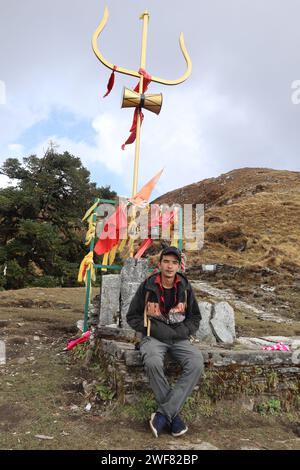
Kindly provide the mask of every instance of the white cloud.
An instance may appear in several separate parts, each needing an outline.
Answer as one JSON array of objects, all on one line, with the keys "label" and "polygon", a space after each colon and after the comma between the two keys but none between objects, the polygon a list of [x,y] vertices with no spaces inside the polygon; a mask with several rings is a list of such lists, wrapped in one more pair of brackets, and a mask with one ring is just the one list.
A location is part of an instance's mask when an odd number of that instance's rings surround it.
[{"label": "white cloud", "polygon": [[[185,65],[177,44],[179,32],[184,30],[187,47],[193,60],[193,73],[188,81],[177,87],[167,87],[151,84],[149,92],[162,91],[164,95],[163,110],[158,117],[146,111],[143,125],[139,174],[139,188],[161,168],[165,167],[156,194],[237,168],[248,166],[265,166],[295,170],[299,169],[299,107],[292,105],[290,84],[299,74],[299,63],[295,60],[299,38],[299,1],[291,0],[288,6],[280,0],[241,2],[235,0],[204,2],[191,1],[188,8],[180,0],[152,0],[151,4],[147,59],[147,71],[170,79],[182,75]],[[100,64],[94,56],[90,44],[91,36],[103,13],[103,7],[98,0],[92,0],[88,5],[80,1],[38,0],[11,0],[2,7],[0,33],[2,74],[0,78],[6,85],[6,104],[0,106],[0,161],[23,150],[9,145],[26,145],[23,152],[43,154],[50,138],[60,144],[60,151],[68,150],[81,158],[86,167],[97,162],[123,179],[129,195],[131,191],[134,153],[134,145],[128,146],[123,153],[120,147],[128,136],[133,112],[119,109],[119,98],[122,84],[132,87],[136,80],[120,74],[116,76],[115,88],[107,99],[102,99],[110,72]],[[138,68],[141,26],[138,15],[146,6],[146,0],[131,2],[108,1],[110,13],[109,22],[99,41],[99,46],[108,59],[129,68]],[[65,111],[91,123],[95,133],[94,144],[73,141],[69,136],[58,139],[51,133],[32,150],[20,137],[42,119],[46,121],[53,109]],[[24,53],[20,54],[20,36]],[[171,19],[166,24],[166,14]]]},{"label": "white cloud", "polygon": [[21,144],[13,143],[8,145],[8,150],[15,153],[22,153],[24,149],[24,146]]},{"label": "white cloud", "polygon": [[[175,90],[168,92],[165,107],[158,116],[144,110],[145,119],[142,126],[138,184],[138,189],[164,166],[164,171],[155,191],[156,195],[181,186],[218,174],[226,168],[226,159],[232,149],[223,149],[223,125],[231,131],[244,135],[251,118],[243,108],[238,108],[228,97],[216,95],[212,89],[203,89],[183,91]],[[97,115],[93,120],[91,124],[95,132],[95,145],[90,145],[84,142],[76,142],[67,138],[58,138],[54,136],[50,136],[30,152],[36,153],[40,156],[44,154],[50,140],[56,142],[61,148],[81,157],[83,162],[87,166],[98,162],[108,170],[122,177],[127,194],[131,194],[135,144],[129,145],[122,152],[121,145],[128,137],[134,111],[126,109],[119,113],[105,113]],[[214,138],[217,143],[212,145]]]}]

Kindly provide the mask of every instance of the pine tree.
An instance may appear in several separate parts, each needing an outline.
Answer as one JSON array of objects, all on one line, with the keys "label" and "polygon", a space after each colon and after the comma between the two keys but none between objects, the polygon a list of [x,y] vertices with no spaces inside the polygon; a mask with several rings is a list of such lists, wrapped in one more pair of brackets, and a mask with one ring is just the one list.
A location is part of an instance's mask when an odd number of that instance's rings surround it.
[{"label": "pine tree", "polygon": [[59,154],[52,145],[41,159],[34,155],[23,159],[23,164],[16,158],[9,158],[5,161],[0,169],[0,173],[12,179],[14,185],[0,190],[0,286],[7,289],[31,286],[69,286],[78,285],[76,279],[80,262],[86,253],[86,248],[83,242],[86,228],[82,224],[81,219],[88,207],[93,204],[95,198],[114,199],[117,194],[109,186],[99,187],[90,181],[90,173],[82,164],[80,159],[66,152]]}]

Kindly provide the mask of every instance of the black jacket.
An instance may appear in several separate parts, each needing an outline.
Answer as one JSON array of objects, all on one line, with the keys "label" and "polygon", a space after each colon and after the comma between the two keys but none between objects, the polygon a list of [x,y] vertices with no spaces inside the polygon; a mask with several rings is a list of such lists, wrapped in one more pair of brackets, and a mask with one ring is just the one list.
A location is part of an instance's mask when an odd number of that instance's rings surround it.
[{"label": "black jacket", "polygon": [[[180,282],[178,285],[178,301],[182,301],[186,297],[186,301],[185,317],[184,321],[170,324],[167,320],[162,321],[160,318],[150,317],[151,326],[150,331],[150,335],[163,342],[172,342],[178,340],[186,339],[191,335],[195,334],[199,327],[201,316],[198,304],[191,286],[184,274],[177,273],[180,278]],[[142,283],[139,287],[130,304],[127,314],[127,323],[136,331],[146,335],[146,329],[144,326],[144,311],[145,307],[146,293],[149,292],[148,297],[149,301],[159,303],[159,290],[157,284],[154,282],[157,274],[153,274]]]}]

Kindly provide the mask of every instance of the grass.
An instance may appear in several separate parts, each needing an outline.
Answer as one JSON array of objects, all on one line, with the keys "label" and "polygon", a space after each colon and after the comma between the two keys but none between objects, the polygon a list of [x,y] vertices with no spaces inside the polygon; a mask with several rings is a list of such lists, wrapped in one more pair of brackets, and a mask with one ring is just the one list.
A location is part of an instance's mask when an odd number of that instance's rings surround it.
[{"label": "grass", "polygon": [[[142,395],[140,405],[120,406],[112,391],[107,385],[101,366],[101,360],[86,367],[84,350],[81,346],[75,354],[62,352],[68,341],[76,335],[74,325],[83,316],[83,289],[54,289],[43,289],[43,298],[52,302],[52,306],[28,308],[8,305],[10,301],[18,302],[23,299],[37,299],[41,293],[40,289],[5,292],[0,293],[0,318],[9,320],[8,324],[0,328],[1,336],[7,339],[8,363],[0,368],[0,449],[165,449],[170,443],[170,434],[165,434],[158,440],[151,436],[148,426],[149,416],[156,406],[153,396]],[[243,438],[269,448],[297,448],[298,443],[292,430],[292,424],[297,422],[299,416],[281,413],[277,416],[248,412],[242,413],[235,403],[213,406],[208,399],[196,400],[191,397],[187,402],[182,414],[188,422],[190,430],[182,441],[182,445],[190,445],[198,440],[205,440],[221,448],[241,448]],[[51,440],[37,439],[36,435],[51,436]],[[84,393],[83,381],[90,387],[90,393]],[[58,308],[57,304],[67,303],[71,308]],[[85,407],[91,400],[92,410],[86,412]],[[21,358],[27,359],[23,365],[18,362]],[[279,439],[288,443],[276,443]],[[40,340],[34,340],[34,336],[38,336]]]}]

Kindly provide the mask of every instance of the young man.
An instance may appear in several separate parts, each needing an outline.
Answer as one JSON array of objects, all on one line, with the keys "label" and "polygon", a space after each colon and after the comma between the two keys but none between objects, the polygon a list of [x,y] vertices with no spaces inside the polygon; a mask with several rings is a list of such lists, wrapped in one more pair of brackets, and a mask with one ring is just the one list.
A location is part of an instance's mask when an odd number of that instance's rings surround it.
[{"label": "young man", "polygon": [[[198,330],[201,317],[198,305],[191,286],[186,277],[182,274],[177,272],[180,266],[181,254],[177,248],[170,246],[161,252],[159,265],[160,273],[152,275],[141,284],[131,302],[127,315],[127,322],[135,330],[143,335],[140,345],[140,350],[145,370],[158,405],[157,412],[152,414],[150,422],[151,430],[156,438],[168,425],[174,437],[183,435],[188,429],[179,415],[180,410],[193,390],[203,372],[203,357],[200,351],[188,340]],[[164,373],[164,356],[168,352],[181,364],[183,371],[175,386],[171,388]]]}]

